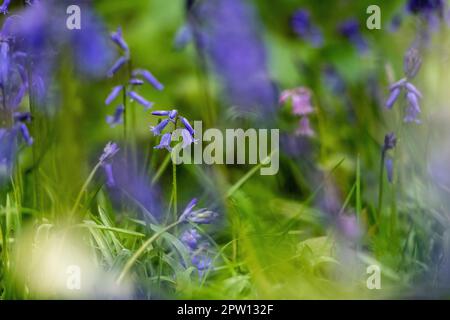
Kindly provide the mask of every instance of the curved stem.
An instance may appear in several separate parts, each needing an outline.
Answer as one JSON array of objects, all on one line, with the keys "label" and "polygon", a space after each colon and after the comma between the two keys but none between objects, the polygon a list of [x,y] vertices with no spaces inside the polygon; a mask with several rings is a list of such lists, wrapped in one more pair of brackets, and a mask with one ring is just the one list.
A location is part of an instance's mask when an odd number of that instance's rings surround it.
[{"label": "curved stem", "polygon": [[77,208],[85,191],[92,180],[96,172],[102,163],[98,162],[89,175],[82,187],[76,199],[75,203],[70,212],[70,215],[71,217]]},{"label": "curved stem", "polygon": [[136,261],[144,252],[148,246],[149,246],[158,238],[163,234],[180,223],[183,222],[178,220],[167,226],[157,232],[142,244],[140,248],[134,253],[132,257],[128,260],[119,276],[116,281],[117,284],[120,284],[129,271]]}]

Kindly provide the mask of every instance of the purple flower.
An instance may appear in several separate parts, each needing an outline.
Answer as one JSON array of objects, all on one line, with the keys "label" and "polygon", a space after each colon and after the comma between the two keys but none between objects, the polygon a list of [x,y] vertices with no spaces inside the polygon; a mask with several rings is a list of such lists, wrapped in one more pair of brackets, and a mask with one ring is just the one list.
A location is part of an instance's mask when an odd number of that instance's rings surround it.
[{"label": "purple flower", "polygon": [[144,84],[143,80],[135,78],[133,78],[129,80],[129,83],[132,85],[139,85],[139,86]]},{"label": "purple flower", "polygon": [[0,181],[1,183],[5,182],[6,178],[11,174],[11,172],[16,154],[17,149],[16,142],[17,131],[14,127],[9,130],[0,127]]},{"label": "purple flower", "polygon": [[110,163],[105,163],[101,166],[103,167],[106,179],[106,184],[108,187],[112,187],[116,186],[116,185],[113,173],[112,164]]},{"label": "purple flower", "polygon": [[154,111],[150,114],[157,116],[168,116],[170,113],[170,111]]},{"label": "purple flower", "polygon": [[182,117],[180,117],[181,121],[186,129],[187,129],[192,136],[194,136],[195,132],[193,128],[190,124],[189,122],[186,118]]},{"label": "purple flower", "polygon": [[153,104],[154,103],[152,103],[148,101],[144,98],[135,92],[133,91],[129,91],[128,94],[129,97],[133,100],[137,102],[143,106],[147,109],[151,108]]},{"label": "purple flower", "polygon": [[198,242],[201,238],[201,237],[197,230],[192,228],[183,232],[180,239],[190,250],[195,250],[198,246]]},{"label": "purple flower", "polygon": [[99,159],[99,162],[103,164],[112,159],[114,156],[119,150],[118,146],[116,143],[112,142],[108,142],[104,149],[103,153],[102,154]]},{"label": "purple flower", "polygon": [[129,49],[127,44],[123,38],[122,34],[122,30],[121,27],[118,27],[117,31],[112,33],[111,34],[111,38],[113,42],[121,48],[124,52],[128,54],[129,53]]},{"label": "purple flower", "polygon": [[392,183],[393,179],[393,160],[390,158],[386,158],[385,161],[385,166],[389,183]]},{"label": "purple flower", "polygon": [[413,122],[420,123],[420,120],[417,119],[418,114],[421,112],[417,96],[412,92],[408,92],[406,96],[408,104],[408,107],[406,113],[407,113],[404,119],[405,122]]},{"label": "purple flower", "polygon": [[394,88],[391,92],[387,101],[386,102],[386,107],[387,109],[391,109],[397,100],[401,92],[401,88]]},{"label": "purple flower", "polygon": [[230,105],[236,106],[235,110],[241,115],[257,117],[266,120],[272,120],[276,109],[278,90],[271,78],[268,68],[267,56],[260,25],[254,10],[249,1],[235,0],[210,0],[206,1],[196,1],[188,12],[188,18],[200,56],[206,57],[211,64],[205,64],[205,67],[211,65],[223,85],[223,92]]},{"label": "purple flower", "polygon": [[323,42],[323,38],[322,34],[319,29],[312,24],[311,21],[309,12],[306,10],[297,10],[294,14],[292,18],[292,27],[296,34],[300,37],[311,43],[312,46],[317,47],[322,46]]},{"label": "purple flower", "polygon": [[311,103],[312,95],[309,89],[302,87],[291,89],[292,90],[286,90],[282,92],[279,99],[280,103],[284,103],[290,98],[292,102],[292,110],[295,115],[306,115],[312,113],[314,110],[312,106],[312,101]]},{"label": "purple flower", "polygon": [[33,144],[33,138],[31,137],[27,127],[24,123],[20,123],[19,126],[19,128],[23,138],[25,141],[29,146]]},{"label": "purple flower", "polygon": [[211,267],[211,263],[212,263],[211,259],[207,256],[202,254],[195,254],[192,258],[192,263],[199,271],[200,276],[208,269]]},{"label": "purple flower", "polygon": [[415,77],[421,66],[422,61],[419,52],[416,48],[410,48],[406,53],[404,59],[404,72],[407,77],[407,78],[411,79]]},{"label": "purple flower", "polygon": [[169,118],[169,119],[173,120],[177,117],[178,113],[178,112],[177,110],[173,110],[168,114]]},{"label": "purple flower", "polygon": [[126,57],[122,56],[114,63],[114,64],[107,73],[107,75],[109,78],[113,77],[113,76],[128,60]]},{"label": "purple flower", "polygon": [[179,221],[183,221],[186,220],[187,216],[191,213],[193,209],[197,204],[198,200],[195,198],[193,198],[188,204],[181,215],[180,214]]},{"label": "purple flower", "polygon": [[193,143],[197,143],[198,140],[193,138],[193,137],[190,132],[186,129],[182,129],[181,133],[183,138],[183,141],[182,148],[185,148],[189,146]]},{"label": "purple flower", "polygon": [[15,112],[13,116],[14,116],[14,121],[17,122],[30,122],[32,119],[31,113],[29,112]]},{"label": "purple flower", "polygon": [[156,136],[160,135],[162,131],[163,131],[170,121],[169,119],[163,119],[158,125],[154,126],[151,127],[151,129],[152,133]]},{"label": "purple flower", "polygon": [[353,19],[351,19],[344,22],[340,25],[338,29],[340,34],[349,40],[357,49],[360,53],[364,53],[368,51],[368,46],[366,41],[363,37],[360,31],[360,27],[359,22]]},{"label": "purple flower", "polygon": [[444,4],[443,0],[409,0],[406,7],[408,11],[409,11],[414,14],[427,14],[433,11],[441,12],[444,8]]},{"label": "purple flower", "polygon": [[296,131],[296,134],[302,136],[306,136],[311,137],[315,134],[312,128],[311,128],[309,119],[307,116],[303,116],[299,121],[298,127]]},{"label": "purple flower", "polygon": [[112,116],[108,116],[106,117],[106,121],[111,127],[115,127],[117,125],[122,123],[123,121],[123,114],[125,110],[124,106],[123,105],[119,105]]},{"label": "purple flower", "polygon": [[138,69],[133,71],[133,76],[141,75],[139,76],[141,76],[150,84],[156,89],[160,91],[164,89],[164,87],[153,75],[150,71],[142,69]]},{"label": "purple flower", "polygon": [[200,224],[210,224],[218,215],[217,213],[212,211],[205,208],[203,208],[198,210],[190,212],[186,217],[187,220],[193,223]]},{"label": "purple flower", "polygon": [[105,104],[108,105],[115,99],[116,99],[120,92],[122,91],[123,87],[122,85],[119,85],[114,87],[108,96],[105,101]]},{"label": "purple flower", "polygon": [[153,148],[157,149],[161,149],[165,148],[166,149],[170,152],[172,151],[172,149],[170,145],[171,141],[171,137],[172,135],[171,133],[167,133],[163,135],[162,136],[160,142],[161,143]]},{"label": "purple flower", "polygon": [[423,97],[421,93],[412,83],[408,82],[405,85],[406,90],[409,92],[413,93],[417,98],[421,98]]},{"label": "purple flower", "polygon": [[4,0],[2,5],[0,7],[0,13],[7,14],[8,12],[8,6],[10,5],[10,1],[12,0]]},{"label": "purple flower", "polygon": [[383,152],[385,152],[387,151],[395,148],[397,141],[397,139],[394,133],[392,132],[387,134],[386,133],[384,140],[383,149],[382,147]]}]

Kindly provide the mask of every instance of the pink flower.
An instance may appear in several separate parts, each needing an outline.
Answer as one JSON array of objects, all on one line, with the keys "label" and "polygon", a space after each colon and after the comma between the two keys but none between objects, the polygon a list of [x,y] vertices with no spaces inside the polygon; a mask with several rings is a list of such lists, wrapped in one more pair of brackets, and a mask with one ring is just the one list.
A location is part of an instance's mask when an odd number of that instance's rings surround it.
[{"label": "pink flower", "polygon": [[280,96],[279,100],[281,104],[286,102],[290,98],[292,102],[292,108],[293,114],[303,116],[311,113],[314,111],[311,100],[312,99],[312,95],[311,91],[307,88],[303,87],[283,91]]},{"label": "pink flower", "polygon": [[296,131],[296,134],[302,136],[307,136],[311,137],[315,135],[315,133],[312,128],[311,129],[309,118],[305,116],[301,118],[299,122],[299,125]]}]

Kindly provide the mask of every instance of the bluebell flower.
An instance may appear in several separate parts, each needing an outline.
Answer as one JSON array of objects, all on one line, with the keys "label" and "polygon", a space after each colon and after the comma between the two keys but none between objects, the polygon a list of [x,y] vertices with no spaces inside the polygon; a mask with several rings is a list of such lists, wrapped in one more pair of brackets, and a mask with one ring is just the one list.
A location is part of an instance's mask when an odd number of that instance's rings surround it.
[{"label": "bluebell flower", "polygon": [[10,130],[0,128],[0,183],[3,183],[10,176],[16,154],[17,149],[16,144],[17,131],[14,127]]},{"label": "bluebell flower", "polygon": [[171,111],[154,111],[150,113],[153,115],[158,116],[169,116],[170,112]]},{"label": "bluebell flower", "polygon": [[136,86],[136,85],[139,86],[143,85],[144,83],[144,81],[140,79],[136,78],[132,78],[129,80],[129,84]]},{"label": "bluebell flower", "polygon": [[112,159],[119,150],[119,148],[117,144],[113,142],[108,142],[104,149],[104,150],[102,154],[99,159],[100,164],[101,163],[104,163]]},{"label": "bluebell flower", "polygon": [[177,110],[174,110],[170,111],[168,115],[169,117],[169,119],[173,120],[177,117],[178,113],[178,111]]},{"label": "bluebell flower", "polygon": [[185,148],[189,146],[193,143],[197,143],[198,140],[193,138],[192,134],[186,129],[182,129],[181,133],[182,135],[183,141],[182,148]]},{"label": "bluebell flower", "polygon": [[8,8],[10,4],[11,0],[4,0],[1,6],[0,7],[0,13],[7,14],[8,12]]},{"label": "bluebell flower", "polygon": [[27,145],[31,146],[32,145],[34,140],[33,139],[30,134],[27,127],[24,123],[20,123],[19,126],[20,131],[24,140],[27,144]]},{"label": "bluebell flower", "polygon": [[32,116],[30,112],[16,112],[13,114],[15,122],[30,122],[32,120]]},{"label": "bluebell flower", "polygon": [[116,186],[116,182],[115,181],[113,172],[112,165],[111,163],[105,163],[101,166],[103,167],[106,179],[106,184],[108,187],[112,187]]},{"label": "bluebell flower", "polygon": [[184,126],[189,132],[193,137],[195,135],[195,131],[186,118],[182,117],[180,117],[180,119]]},{"label": "bluebell flower", "polygon": [[321,31],[317,27],[313,25],[311,21],[309,12],[306,10],[300,9],[302,10],[297,10],[294,14],[292,18],[292,27],[296,34],[300,37],[309,42],[312,46],[317,47],[322,46],[323,42],[323,37]]},{"label": "bluebell flower", "polygon": [[419,52],[416,48],[412,47],[406,53],[404,59],[404,72],[407,78],[411,79],[415,77],[421,66],[422,62]]},{"label": "bluebell flower", "polygon": [[112,116],[107,116],[106,118],[106,122],[112,127],[114,127],[119,124],[123,123],[123,114],[125,110],[124,106],[123,105],[119,105]]},{"label": "bluebell flower", "polygon": [[386,102],[386,108],[391,109],[397,100],[401,92],[401,88],[393,88],[395,89],[391,90],[390,94]]},{"label": "bluebell flower", "polygon": [[404,60],[404,72],[406,77],[396,82],[389,87],[390,93],[386,103],[386,108],[391,109],[400,96],[401,92],[405,92],[405,97],[408,105],[406,110],[406,114],[404,118],[404,122],[413,122],[420,123],[418,116],[421,112],[419,101],[423,97],[421,92],[410,82],[412,78],[414,78],[419,70],[421,65],[421,59],[418,50],[413,47],[406,52]]},{"label": "bluebell flower", "polygon": [[198,200],[195,198],[194,198],[190,200],[190,201],[179,218],[179,221],[185,221],[188,215],[192,212],[193,208],[197,205]]},{"label": "bluebell flower", "polygon": [[158,149],[167,149],[170,153],[172,150],[172,149],[170,145],[171,144],[171,140],[172,134],[170,133],[165,133],[167,134],[162,135],[159,145],[158,145],[153,148]]},{"label": "bluebell flower", "polygon": [[180,239],[190,250],[194,250],[197,249],[199,240],[201,239],[201,237],[197,230],[193,228],[190,228],[182,233]]},{"label": "bluebell flower", "polygon": [[123,89],[123,86],[121,85],[119,85],[114,87],[108,96],[105,101],[105,104],[108,105],[114,100],[115,100]]},{"label": "bluebell flower", "polygon": [[148,101],[137,93],[133,91],[129,91],[128,94],[129,97],[133,100],[137,102],[143,106],[147,109],[151,108],[153,104],[154,103],[152,103]]},{"label": "bluebell flower", "polygon": [[197,268],[199,272],[199,274],[201,277],[204,273],[206,271],[211,267],[212,261],[207,255],[200,253],[193,255],[191,262]]},{"label": "bluebell flower", "polygon": [[385,161],[385,166],[388,179],[389,183],[392,183],[393,179],[393,160],[390,158],[386,158]]},{"label": "bluebell flower", "polygon": [[397,139],[394,133],[392,132],[385,135],[383,147],[382,146],[382,151],[385,152],[387,151],[395,148],[397,141]]},{"label": "bluebell flower", "polygon": [[113,77],[114,74],[124,65],[128,62],[128,58],[121,56],[121,58],[120,56],[109,70],[107,73],[108,78],[109,77]]},{"label": "bluebell flower", "polygon": [[165,119],[155,126],[152,126],[151,129],[152,133],[156,136],[160,135],[162,131],[163,131],[170,121],[169,119]]},{"label": "bluebell flower", "polygon": [[406,96],[407,101],[408,105],[404,119],[404,122],[414,122],[418,123],[422,122],[418,119],[418,116],[421,112],[417,96],[413,93],[412,92],[408,92]]},{"label": "bluebell flower", "polygon": [[160,91],[164,89],[164,87],[154,76],[150,71],[142,69],[137,69],[133,71],[133,76],[141,75],[139,76],[141,76],[150,84],[156,89]]},{"label": "bluebell flower", "polygon": [[122,31],[121,27],[118,27],[117,31],[112,33],[111,34],[111,38],[113,42],[117,45],[127,54],[129,54],[129,49],[127,44],[122,35]]},{"label": "bluebell flower", "polygon": [[190,212],[186,217],[187,220],[193,223],[200,224],[210,224],[217,217],[217,213],[212,211],[205,208],[203,208],[198,210]]}]

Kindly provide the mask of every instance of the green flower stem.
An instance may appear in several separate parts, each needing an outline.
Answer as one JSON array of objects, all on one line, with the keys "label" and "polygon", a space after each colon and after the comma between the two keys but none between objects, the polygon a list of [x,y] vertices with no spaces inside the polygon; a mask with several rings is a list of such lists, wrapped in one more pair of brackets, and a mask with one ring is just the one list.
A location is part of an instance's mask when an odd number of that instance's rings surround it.
[{"label": "green flower stem", "polygon": [[92,180],[96,172],[101,165],[101,162],[98,162],[91,172],[86,180],[83,185],[77,197],[73,207],[72,208],[70,212],[70,216],[72,217],[75,211],[78,207],[82,197],[88,186]]}]

